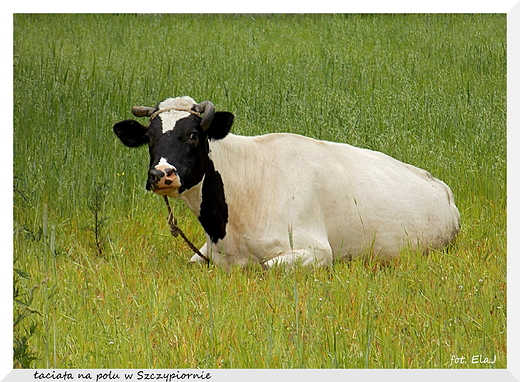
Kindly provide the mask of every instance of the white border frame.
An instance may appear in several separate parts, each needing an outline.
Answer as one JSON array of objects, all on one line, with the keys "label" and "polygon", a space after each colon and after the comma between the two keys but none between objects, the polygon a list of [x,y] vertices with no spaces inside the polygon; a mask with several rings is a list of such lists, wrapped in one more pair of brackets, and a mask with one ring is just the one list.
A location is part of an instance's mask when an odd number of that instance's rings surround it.
[{"label": "white border frame", "polygon": [[[196,0],[192,2],[158,0],[149,8],[141,1],[110,2],[97,0],[86,2],[77,2],[37,1],[31,0],[17,4],[7,4],[8,12],[0,14],[3,41],[10,42],[4,49],[13,51],[13,13],[61,13],[65,12],[88,13],[94,12],[111,13],[155,12],[194,13],[365,13],[507,13],[507,87],[508,119],[507,140],[508,144],[507,157],[508,180],[507,189],[508,200],[507,230],[508,278],[507,282],[508,302],[508,345],[507,350],[508,368],[496,370],[478,369],[380,370],[210,370],[213,381],[247,380],[251,382],[268,380],[275,381],[284,381],[295,378],[308,380],[323,379],[331,380],[339,378],[345,379],[417,381],[458,381],[470,380],[518,381],[520,376],[520,361],[519,328],[514,323],[520,322],[519,306],[520,278],[514,274],[520,271],[518,229],[518,219],[520,186],[516,180],[513,164],[518,163],[520,152],[517,148],[520,124],[520,0],[438,0],[431,2],[396,0],[368,0],[351,4],[337,0],[307,1],[290,0],[283,3],[278,0],[265,0],[258,2],[219,0]],[[6,53],[2,57],[2,97],[4,108],[3,113],[9,126],[3,128],[4,139],[0,140],[1,152],[0,179],[2,183],[0,198],[0,209],[4,216],[0,233],[0,241],[10,251],[1,255],[0,278],[0,304],[4,307],[0,322],[0,380],[17,382],[34,381],[34,370],[12,370],[12,262],[13,252],[12,241],[13,223],[12,206],[13,152],[12,148],[13,136],[12,116],[13,92],[13,56]],[[81,370],[94,375],[107,370]],[[120,373],[122,382],[125,370],[113,370]],[[76,377],[80,369],[69,370]],[[127,373],[134,373],[137,381],[137,370],[127,370]],[[168,372],[180,371],[176,369]]]}]

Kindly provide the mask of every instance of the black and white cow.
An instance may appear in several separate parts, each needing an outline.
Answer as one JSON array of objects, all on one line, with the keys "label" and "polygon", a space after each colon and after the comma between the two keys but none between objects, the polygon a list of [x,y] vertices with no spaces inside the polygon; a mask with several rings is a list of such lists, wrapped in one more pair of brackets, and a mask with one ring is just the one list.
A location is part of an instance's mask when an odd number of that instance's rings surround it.
[{"label": "black and white cow", "polygon": [[[403,247],[424,251],[443,248],[457,235],[460,225],[460,216],[449,187],[423,170],[378,152],[342,144],[316,140],[299,135],[280,133],[249,137],[229,134],[235,116],[228,112],[216,112],[212,103],[208,101],[197,104],[191,97],[168,98],[155,108],[133,107],[133,115],[150,117],[149,127],[144,126],[134,120],[127,120],[114,124],[113,131],[127,147],[137,147],[148,143],[150,163],[146,188],[158,194],[183,200],[200,221],[207,235],[207,242],[200,251],[216,263],[225,266],[259,263],[268,267],[278,263],[291,264],[300,261],[305,265],[311,264],[325,266],[336,260],[348,259],[365,254],[381,258],[397,256]],[[202,261],[198,255],[194,255],[191,261]]]}]

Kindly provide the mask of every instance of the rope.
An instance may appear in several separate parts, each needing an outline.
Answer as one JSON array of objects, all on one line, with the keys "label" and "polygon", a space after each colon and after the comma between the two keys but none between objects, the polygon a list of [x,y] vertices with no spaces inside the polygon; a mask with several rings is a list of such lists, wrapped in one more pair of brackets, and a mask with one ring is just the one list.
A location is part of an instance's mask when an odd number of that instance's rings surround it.
[{"label": "rope", "polygon": [[209,258],[202,254],[195,246],[186,236],[182,230],[177,225],[177,220],[173,214],[167,196],[163,196],[166,205],[168,210],[168,223],[170,227],[170,231],[173,236],[176,237],[180,234],[186,243],[192,250],[196,254],[205,260],[206,264],[209,266],[210,262]]},{"label": "rope", "polygon": [[177,111],[182,111],[190,113],[199,117],[202,117],[201,114],[193,110],[188,108],[171,107],[169,108],[161,109],[153,113],[150,117],[150,121],[154,119],[155,117],[161,113],[174,110]]}]

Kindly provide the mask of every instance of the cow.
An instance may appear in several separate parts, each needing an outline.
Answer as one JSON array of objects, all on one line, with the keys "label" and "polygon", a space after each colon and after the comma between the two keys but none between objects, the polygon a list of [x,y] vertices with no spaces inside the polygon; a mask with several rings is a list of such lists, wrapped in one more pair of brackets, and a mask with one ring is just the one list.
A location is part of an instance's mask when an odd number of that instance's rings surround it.
[{"label": "cow", "polygon": [[[149,117],[149,125],[145,126],[133,119],[118,122],[113,127],[114,134],[129,148],[148,144],[150,159],[146,189],[160,195],[183,200],[200,222],[206,234],[206,242],[199,252],[216,264],[227,268],[236,265],[260,264],[267,268],[278,265],[327,266],[335,261],[346,261],[365,255],[380,259],[390,259],[399,255],[403,248],[424,252],[445,248],[458,234],[460,227],[460,215],[449,187],[426,171],[402,162],[382,153],[345,144],[317,140],[297,134],[278,133],[256,136],[242,136],[229,133],[235,116],[227,111],[216,111],[210,100],[199,103],[185,96],[165,99],[155,107],[134,107],[131,112],[137,117]],[[203,262],[196,253],[190,261]]]}]

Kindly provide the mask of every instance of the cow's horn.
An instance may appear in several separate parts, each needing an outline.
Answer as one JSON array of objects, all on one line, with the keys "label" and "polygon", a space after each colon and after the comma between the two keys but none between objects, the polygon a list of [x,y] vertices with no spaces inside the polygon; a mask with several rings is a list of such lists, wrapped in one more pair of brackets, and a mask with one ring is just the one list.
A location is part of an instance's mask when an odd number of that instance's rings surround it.
[{"label": "cow's horn", "polygon": [[137,106],[133,106],[131,110],[132,114],[137,117],[151,116],[157,109],[152,107]]},{"label": "cow's horn", "polygon": [[201,114],[204,114],[201,121],[201,126],[203,130],[207,130],[209,127],[213,119],[215,112],[215,108],[212,102],[208,101],[204,101],[200,103],[193,106],[192,109],[197,112]]}]

